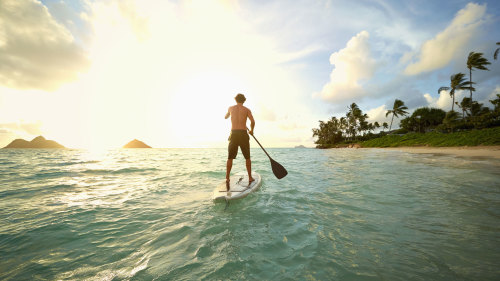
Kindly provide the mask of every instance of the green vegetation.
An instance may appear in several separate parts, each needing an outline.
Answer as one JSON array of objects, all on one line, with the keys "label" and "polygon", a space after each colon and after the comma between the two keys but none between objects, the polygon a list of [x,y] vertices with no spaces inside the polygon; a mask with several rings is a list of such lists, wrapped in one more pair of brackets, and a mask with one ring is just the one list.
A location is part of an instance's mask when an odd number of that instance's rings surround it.
[{"label": "green vegetation", "polygon": [[[495,99],[490,101],[494,108],[483,107],[480,103],[474,101],[471,113],[469,98],[465,97],[460,105],[462,109],[462,117],[458,112],[452,111],[446,112],[440,109],[424,107],[418,108],[408,117],[401,120],[401,128],[393,131],[389,134],[382,130],[377,134],[371,132],[380,127],[378,122],[371,123],[367,122],[368,117],[354,102],[345,117],[338,118],[334,117],[325,122],[320,120],[320,127],[313,130],[313,137],[317,137],[316,143],[318,148],[344,147],[348,144],[355,143],[370,147],[378,146],[382,147],[393,146],[419,146],[423,145],[438,146],[464,146],[500,144],[500,94]],[[383,128],[387,128],[388,124],[384,123]],[[390,109],[388,114],[393,114]]]},{"label": "green vegetation", "polygon": [[466,131],[451,133],[429,132],[431,133],[410,133],[403,135],[388,135],[366,141],[360,143],[362,147],[386,147],[409,146],[434,146],[438,147],[453,146],[467,146],[490,145],[500,145],[500,127],[486,129]]},{"label": "green vegetation", "polygon": [[[319,121],[320,127],[313,129],[313,137],[317,137],[316,143],[318,148],[344,147],[352,143],[359,143],[364,147],[422,146],[461,146],[500,145],[500,97],[498,93],[495,99],[488,101],[494,106],[493,110],[474,100],[472,95],[475,90],[472,80],[472,71],[476,69],[483,70],[490,70],[485,66],[492,64],[480,53],[470,52],[466,64],[469,71],[469,82],[465,78],[465,74],[461,73],[454,74],[450,78],[450,86],[443,86],[438,89],[439,94],[449,91],[452,101],[452,111],[446,112],[441,109],[424,107],[415,109],[412,115],[401,120],[399,130],[391,131],[394,117],[404,116],[408,114],[407,108],[402,100],[396,99],[392,108],[386,112],[386,117],[392,114],[388,134],[384,130],[388,127],[386,122],[382,123],[383,130],[376,134],[371,132],[381,127],[378,122],[368,123],[369,116],[363,113],[356,103],[352,103],[349,107],[345,117],[338,118],[334,117],[327,121]],[[460,103],[455,102],[455,91],[470,90],[470,97],[464,97]],[[460,108],[461,113],[454,111],[454,104]],[[497,48],[493,57],[496,58],[500,48]]]},{"label": "green vegetation", "polygon": [[[365,139],[360,136],[375,135],[370,132],[381,126],[377,122],[373,123],[367,123],[368,115],[363,113],[356,103],[352,103],[349,107],[346,116],[339,119],[337,117],[333,117],[326,122],[319,120],[320,126],[318,129],[313,129],[313,137],[318,137],[316,143],[318,148],[329,148],[341,143],[349,143]],[[384,129],[388,125],[384,123]]]}]

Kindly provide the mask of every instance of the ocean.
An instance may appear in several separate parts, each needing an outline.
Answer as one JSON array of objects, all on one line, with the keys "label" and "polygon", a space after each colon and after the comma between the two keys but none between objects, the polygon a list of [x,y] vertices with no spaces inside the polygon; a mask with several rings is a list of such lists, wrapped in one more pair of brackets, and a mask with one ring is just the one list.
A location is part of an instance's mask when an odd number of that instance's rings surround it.
[{"label": "ocean", "polygon": [[[278,181],[272,173],[269,160],[260,148],[252,148],[253,168],[264,178],[261,189],[238,201],[215,203],[211,199],[213,189],[225,178],[226,149],[123,149],[94,152],[83,150],[0,150],[0,280],[498,280],[500,276],[500,160],[458,157],[449,155],[417,154],[381,149],[267,149],[271,156],[288,169],[288,176]],[[239,154],[233,165],[233,172],[245,171],[244,158]]]}]

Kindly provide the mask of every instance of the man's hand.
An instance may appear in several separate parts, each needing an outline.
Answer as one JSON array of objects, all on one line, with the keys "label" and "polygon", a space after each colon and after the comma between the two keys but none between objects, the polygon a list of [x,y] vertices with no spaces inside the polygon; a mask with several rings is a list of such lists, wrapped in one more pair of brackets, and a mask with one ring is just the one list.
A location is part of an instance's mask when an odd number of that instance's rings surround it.
[{"label": "man's hand", "polygon": [[249,134],[253,136],[253,130],[249,130]]}]

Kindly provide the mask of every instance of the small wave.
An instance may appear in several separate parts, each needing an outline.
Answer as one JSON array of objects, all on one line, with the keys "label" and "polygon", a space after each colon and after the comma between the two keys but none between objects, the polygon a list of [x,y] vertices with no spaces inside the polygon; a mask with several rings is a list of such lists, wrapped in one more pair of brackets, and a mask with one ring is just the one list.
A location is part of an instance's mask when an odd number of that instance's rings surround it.
[{"label": "small wave", "polygon": [[95,164],[101,162],[101,161],[94,160],[92,161],[75,161],[61,162],[45,164],[48,166],[60,167],[61,166],[67,166],[83,164]]},{"label": "small wave", "polygon": [[68,190],[76,188],[78,186],[74,185],[58,184],[60,185],[45,186],[31,187],[27,189],[23,188],[9,189],[0,191],[0,198],[6,198],[10,196],[13,196],[17,198],[31,198],[31,197],[46,193],[51,193],[57,191],[62,191],[68,189]]},{"label": "small wave", "polygon": [[138,173],[156,171],[159,169],[153,168],[124,168],[122,169],[115,170],[107,169],[88,169],[81,172],[84,174],[98,175],[115,174]]},{"label": "small wave", "polygon": [[68,177],[74,177],[78,175],[78,174],[74,172],[64,171],[54,171],[50,170],[52,171],[42,171],[36,174],[27,176],[23,179],[32,180],[37,180],[53,178]]},{"label": "small wave", "polygon": [[193,176],[203,176],[216,177],[220,177],[224,175],[225,173],[225,171],[221,171],[223,170],[219,171],[202,171],[193,173]]}]

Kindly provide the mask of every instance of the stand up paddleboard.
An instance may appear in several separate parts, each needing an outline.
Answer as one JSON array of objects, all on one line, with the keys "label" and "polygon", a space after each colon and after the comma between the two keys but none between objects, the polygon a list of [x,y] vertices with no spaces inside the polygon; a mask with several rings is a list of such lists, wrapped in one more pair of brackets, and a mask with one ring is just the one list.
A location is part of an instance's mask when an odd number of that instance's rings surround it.
[{"label": "stand up paddleboard", "polygon": [[213,200],[233,200],[243,198],[249,194],[259,189],[262,183],[260,174],[253,172],[252,177],[256,180],[249,184],[248,180],[249,180],[247,172],[240,172],[230,177],[230,189],[228,192],[225,181],[215,188],[213,194]]}]

